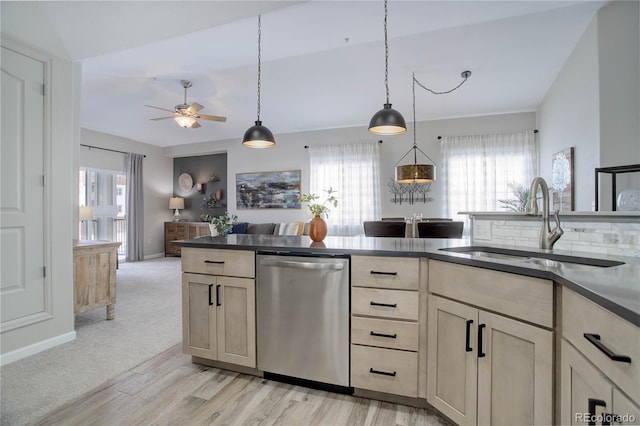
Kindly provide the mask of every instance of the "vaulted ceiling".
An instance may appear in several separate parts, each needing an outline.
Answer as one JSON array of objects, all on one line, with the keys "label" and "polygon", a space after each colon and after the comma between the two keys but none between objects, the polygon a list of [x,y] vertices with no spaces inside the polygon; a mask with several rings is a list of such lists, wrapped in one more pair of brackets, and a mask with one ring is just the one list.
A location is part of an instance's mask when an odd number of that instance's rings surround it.
[{"label": "vaulted ceiling", "polygon": [[[39,47],[65,59],[82,62],[81,127],[160,146],[240,138],[257,118],[257,15],[262,14],[262,43],[261,120],[276,134],[331,128],[362,126],[365,130],[372,115],[385,103],[384,1],[309,1],[89,1],[1,2],[2,35]],[[462,71],[472,70],[472,77],[459,89],[447,95],[435,95],[416,87],[416,116],[418,121],[535,110],[595,13],[606,1],[414,1],[390,0],[388,10],[390,102],[410,121],[412,114],[412,72],[426,86],[439,92],[458,85]],[[182,79],[193,81],[186,102],[197,102],[205,106],[201,113],[228,117],[226,123],[202,121],[199,129],[182,129],[173,120],[149,121],[164,114],[145,105],[170,109],[183,102]]]}]

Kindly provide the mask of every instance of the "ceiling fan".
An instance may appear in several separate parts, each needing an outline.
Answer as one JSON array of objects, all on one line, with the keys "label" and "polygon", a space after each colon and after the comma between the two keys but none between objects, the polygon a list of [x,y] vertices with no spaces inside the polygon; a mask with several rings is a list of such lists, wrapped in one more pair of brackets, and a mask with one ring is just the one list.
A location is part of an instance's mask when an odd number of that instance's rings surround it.
[{"label": "ceiling fan", "polygon": [[170,119],[174,119],[181,127],[188,128],[197,128],[201,127],[197,120],[198,119],[222,122],[226,122],[226,117],[198,114],[199,111],[205,107],[195,102],[190,105],[187,104],[187,89],[191,87],[192,83],[187,80],[181,80],[180,83],[184,90],[184,103],[175,106],[173,110],[158,107],[150,105],[145,105],[145,106],[173,113],[172,116],[156,118],[152,118],[151,121],[156,121]]}]

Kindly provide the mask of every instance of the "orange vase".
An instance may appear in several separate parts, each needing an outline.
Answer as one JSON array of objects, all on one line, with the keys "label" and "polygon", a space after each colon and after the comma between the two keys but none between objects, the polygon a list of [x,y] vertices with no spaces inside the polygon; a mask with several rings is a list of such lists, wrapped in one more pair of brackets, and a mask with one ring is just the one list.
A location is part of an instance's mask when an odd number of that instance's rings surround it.
[{"label": "orange vase", "polygon": [[318,214],[309,222],[309,236],[313,241],[317,242],[321,242],[326,237],[327,233],[327,226],[325,221]]}]

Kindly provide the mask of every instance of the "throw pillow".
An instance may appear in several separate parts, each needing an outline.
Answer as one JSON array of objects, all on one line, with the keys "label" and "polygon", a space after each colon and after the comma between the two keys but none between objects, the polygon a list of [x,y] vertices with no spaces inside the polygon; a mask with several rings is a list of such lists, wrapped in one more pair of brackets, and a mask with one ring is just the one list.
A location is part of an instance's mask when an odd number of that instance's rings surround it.
[{"label": "throw pillow", "polygon": [[234,234],[245,234],[247,233],[248,223],[246,222],[240,222],[232,225],[232,229],[231,233]]}]

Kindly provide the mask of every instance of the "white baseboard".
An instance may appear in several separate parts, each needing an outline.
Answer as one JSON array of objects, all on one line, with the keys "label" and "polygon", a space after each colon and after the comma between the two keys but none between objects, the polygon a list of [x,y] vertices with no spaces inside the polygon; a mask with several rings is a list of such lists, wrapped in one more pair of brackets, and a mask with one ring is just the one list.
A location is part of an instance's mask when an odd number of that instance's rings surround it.
[{"label": "white baseboard", "polygon": [[72,341],[76,339],[76,331],[72,331],[40,342],[35,343],[19,349],[4,354],[0,354],[0,366],[6,365],[19,360],[59,345],[65,343]]}]

